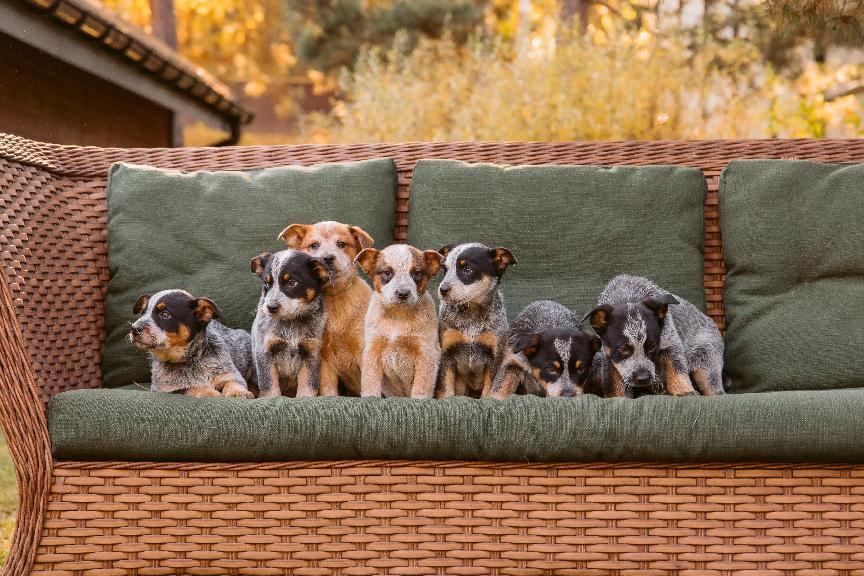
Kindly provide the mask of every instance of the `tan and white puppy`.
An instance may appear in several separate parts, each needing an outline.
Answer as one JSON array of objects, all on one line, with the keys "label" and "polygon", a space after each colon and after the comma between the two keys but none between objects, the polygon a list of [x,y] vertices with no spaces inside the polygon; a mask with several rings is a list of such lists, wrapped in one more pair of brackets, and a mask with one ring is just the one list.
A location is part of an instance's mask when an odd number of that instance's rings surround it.
[{"label": "tan and white puppy", "polygon": [[365,316],[365,344],[363,352],[362,396],[384,397],[399,396],[418,398],[433,398],[440,358],[437,312],[433,299],[426,291],[428,281],[439,272],[443,258],[436,250],[421,251],[409,245],[396,244],[382,250],[364,249],[355,260],[373,281],[375,290]]},{"label": "tan and white puppy", "polygon": [[361,391],[361,367],[360,362],[364,345],[364,318],[371,296],[369,285],[359,279],[354,260],[361,251],[373,245],[374,239],[361,228],[332,221],[324,221],[314,224],[293,224],[284,229],[279,236],[291,249],[303,251],[322,260],[330,271],[330,279],[323,291],[323,299],[327,317],[321,347],[321,371],[319,396],[335,396],[339,394],[339,384],[340,378],[348,395],[359,396]]}]

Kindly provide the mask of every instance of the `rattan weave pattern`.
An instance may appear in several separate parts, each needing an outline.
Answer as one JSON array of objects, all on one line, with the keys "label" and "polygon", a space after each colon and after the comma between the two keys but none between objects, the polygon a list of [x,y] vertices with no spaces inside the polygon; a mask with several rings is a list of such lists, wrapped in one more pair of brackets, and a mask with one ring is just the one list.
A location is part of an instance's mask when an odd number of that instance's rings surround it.
[{"label": "rattan weave pattern", "polygon": [[803,158],[834,162],[864,161],[864,140],[802,140],[572,143],[441,143],[205,149],[98,149],[40,144],[0,133],[0,385],[0,417],[18,473],[21,504],[5,575],[27,575],[36,556],[35,573],[64,575],[237,574],[864,574],[864,466],[697,465],[693,466],[582,464],[541,465],[443,462],[303,462],[272,464],[52,462],[43,404],[62,390],[100,385],[99,353],[104,336],[103,301],[108,276],[105,237],[105,180],[109,164],[121,160],[183,170],[251,168],[277,164],[308,164],[389,156],[396,160],[400,175],[394,239],[405,240],[411,168],[420,157],[517,164],[679,164],[702,168],[708,179],[705,276],[709,311],[722,327],[724,276],[716,197],[719,173],[731,158]]},{"label": "rattan weave pattern", "polygon": [[563,465],[351,461],[240,465],[85,463],[63,463],[56,466],[51,498],[33,573],[38,576],[77,574],[239,574],[248,575],[309,574],[359,575],[394,574],[747,574],[864,573],[864,467],[753,466]]}]

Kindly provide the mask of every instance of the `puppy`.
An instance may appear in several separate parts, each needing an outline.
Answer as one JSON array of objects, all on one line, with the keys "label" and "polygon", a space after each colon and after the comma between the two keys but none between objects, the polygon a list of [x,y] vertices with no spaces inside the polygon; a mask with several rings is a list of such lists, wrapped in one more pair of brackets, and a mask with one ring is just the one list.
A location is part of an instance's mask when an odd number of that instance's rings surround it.
[{"label": "puppy", "polygon": [[500,399],[515,393],[530,394],[548,397],[573,396],[596,391],[591,388],[593,368],[592,361],[601,344],[598,337],[582,330],[580,317],[559,303],[544,300],[532,303],[517,317],[510,330],[507,354],[497,374],[489,396]]},{"label": "puppy", "polygon": [[207,298],[197,298],[182,290],[164,290],[152,296],[140,295],[133,308],[133,312],[142,316],[131,326],[130,339],[132,343],[150,354],[152,377],[151,390],[162,392],[177,392],[196,397],[222,396],[252,398],[245,381],[252,378],[253,367],[250,335],[246,331],[227,328],[218,321],[220,314],[215,304]]},{"label": "puppy", "polygon": [[439,287],[440,305],[439,329],[441,350],[441,364],[436,397],[442,398],[454,395],[465,395],[477,398],[488,394],[504,354],[509,328],[503,297],[498,287],[502,276],[509,266],[517,264],[513,254],[506,248],[490,248],[481,244],[444,245],[438,252],[446,258],[443,267],[445,275]]},{"label": "puppy", "polygon": [[323,292],[324,306],[327,312],[321,351],[320,396],[338,396],[340,379],[349,395],[360,396],[360,361],[364,345],[364,318],[371,296],[371,291],[368,285],[358,278],[354,260],[361,251],[373,245],[373,238],[360,228],[330,221],[310,225],[302,224],[293,224],[284,229],[279,236],[291,249],[303,251],[322,260],[330,272],[330,280]]},{"label": "puppy", "polygon": [[623,275],[612,279],[600,295],[597,307],[587,315],[592,326],[603,342],[603,352],[595,357],[595,372],[606,396],[633,397],[648,393],[668,393],[675,396],[695,395],[694,385],[703,396],[724,394],[722,374],[724,345],[721,334],[713,321],[689,302],[664,290],[645,278]]},{"label": "puppy", "polygon": [[372,248],[364,249],[357,257],[357,262],[365,273],[373,280],[375,290],[365,317],[365,344],[363,352],[362,396],[409,396],[415,398],[429,398],[433,396],[440,357],[437,314],[432,297],[426,292],[427,282],[439,272],[442,258],[439,253],[431,250],[423,252],[413,247],[404,244],[390,246],[380,251]]},{"label": "puppy", "polygon": [[303,252],[292,250],[285,250],[273,254],[265,252],[251,260],[251,268],[262,280],[262,291],[252,329],[252,347],[260,397],[272,397],[281,395],[301,397],[313,397],[319,394],[321,363],[321,348],[326,319],[322,290],[329,280],[329,271],[322,261]]}]

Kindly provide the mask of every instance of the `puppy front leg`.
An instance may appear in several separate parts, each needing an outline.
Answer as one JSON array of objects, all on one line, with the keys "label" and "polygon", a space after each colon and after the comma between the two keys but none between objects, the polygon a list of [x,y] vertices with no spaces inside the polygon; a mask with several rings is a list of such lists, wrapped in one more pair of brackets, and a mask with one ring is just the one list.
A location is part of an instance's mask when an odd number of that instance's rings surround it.
[{"label": "puppy front leg", "polygon": [[481,394],[481,398],[488,397],[491,391],[493,384],[493,372],[491,362],[487,362],[484,367],[483,376],[482,374],[483,382],[483,386]]},{"label": "puppy front leg", "polygon": [[697,393],[693,387],[690,377],[686,359],[679,349],[675,347],[671,347],[660,352],[660,362],[664,372],[666,388],[670,395],[677,396],[683,396],[696,395]]},{"label": "puppy front leg", "polygon": [[515,393],[521,381],[524,370],[519,364],[505,360],[502,364],[488,392],[485,392],[481,397],[489,397],[501,400]]},{"label": "puppy front leg", "polygon": [[421,352],[416,358],[414,366],[414,376],[411,391],[411,397],[424,399],[433,397],[438,373],[438,366],[440,359],[440,354],[429,354]]},{"label": "puppy front leg", "polygon": [[326,349],[322,349],[320,360],[320,369],[319,390],[318,394],[321,396],[338,396],[338,373],[336,369],[328,359],[329,358]]},{"label": "puppy front leg", "polygon": [[296,397],[314,397],[318,396],[320,387],[321,365],[320,356],[320,342],[316,340],[310,339],[299,343],[305,357],[298,374],[298,383]]},{"label": "puppy front leg", "polygon": [[269,354],[262,354],[255,357],[256,376],[259,389],[259,397],[263,398],[268,397],[277,397],[281,395],[278,373],[272,358]]},{"label": "puppy front leg", "polygon": [[237,397],[250,399],[254,396],[248,389],[246,382],[235,368],[231,371],[218,375],[212,380],[211,384],[215,390],[220,391],[224,397]]},{"label": "puppy front leg", "polygon": [[440,384],[436,392],[435,397],[441,399],[455,395],[455,379],[456,377],[454,364],[449,359],[445,360],[442,359],[440,370]]},{"label": "puppy front leg", "polygon": [[383,350],[383,346],[377,342],[368,342],[363,351],[363,358],[361,374],[361,397],[381,397],[383,385],[383,366],[381,362],[381,353]]}]

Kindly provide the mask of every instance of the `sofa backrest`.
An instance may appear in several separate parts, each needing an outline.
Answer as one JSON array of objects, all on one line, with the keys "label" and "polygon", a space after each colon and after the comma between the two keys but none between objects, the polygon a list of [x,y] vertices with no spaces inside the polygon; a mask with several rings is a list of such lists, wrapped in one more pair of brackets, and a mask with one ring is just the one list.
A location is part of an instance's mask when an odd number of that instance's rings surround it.
[{"label": "sofa backrest", "polygon": [[393,240],[404,241],[407,237],[410,180],[413,165],[421,158],[442,158],[503,164],[680,165],[701,168],[707,179],[709,191],[705,204],[706,227],[705,286],[708,312],[721,328],[725,327],[722,292],[725,275],[717,207],[718,176],[729,160],[741,158],[796,158],[827,162],[864,162],[864,140],[763,140],[729,141],[509,143],[428,143],[160,149],[109,149],[42,144],[0,133],[0,260],[15,303],[17,317],[31,354],[33,371],[45,401],[55,394],[68,389],[99,387],[101,381],[100,353],[105,334],[103,304],[108,275],[106,237],[106,181],[109,165],[119,161],[183,170],[249,169],[277,165],[301,165],[385,157],[393,157],[400,172]]}]

